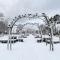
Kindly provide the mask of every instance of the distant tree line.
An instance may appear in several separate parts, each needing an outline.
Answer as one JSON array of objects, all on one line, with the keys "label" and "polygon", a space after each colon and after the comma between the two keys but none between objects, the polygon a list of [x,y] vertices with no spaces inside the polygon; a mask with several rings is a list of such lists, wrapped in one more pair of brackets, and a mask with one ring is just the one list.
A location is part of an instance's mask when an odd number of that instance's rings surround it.
[{"label": "distant tree line", "polygon": [[0,35],[2,33],[7,34],[8,32],[8,26],[6,25],[7,24],[2,21],[0,21]]}]

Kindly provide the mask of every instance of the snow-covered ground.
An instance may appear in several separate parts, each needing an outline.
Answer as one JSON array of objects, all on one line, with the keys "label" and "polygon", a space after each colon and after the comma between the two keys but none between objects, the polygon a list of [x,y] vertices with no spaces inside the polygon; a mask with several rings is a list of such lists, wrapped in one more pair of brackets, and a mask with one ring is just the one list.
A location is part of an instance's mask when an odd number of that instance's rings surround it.
[{"label": "snow-covered ground", "polygon": [[49,46],[48,44],[47,47],[45,43],[39,43],[35,42],[37,41],[37,38],[34,38],[34,36],[30,34],[27,38],[24,38],[24,42],[23,43],[19,42],[18,42],[14,44],[12,44],[12,50],[10,51],[11,50],[7,50],[7,44],[1,44],[0,42],[0,59],[3,60],[60,60],[60,52],[59,54],[60,50],[60,44],[55,44],[54,47],[54,51],[52,51],[54,52],[50,51]]}]

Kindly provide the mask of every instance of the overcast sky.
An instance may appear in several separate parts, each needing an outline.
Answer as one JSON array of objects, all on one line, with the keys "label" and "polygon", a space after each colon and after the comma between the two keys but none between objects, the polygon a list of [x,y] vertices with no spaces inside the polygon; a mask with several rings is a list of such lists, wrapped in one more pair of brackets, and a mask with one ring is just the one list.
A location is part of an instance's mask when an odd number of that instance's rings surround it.
[{"label": "overcast sky", "polygon": [[20,14],[29,13],[33,13],[37,12],[40,13],[44,12],[48,14],[50,16],[56,14],[58,14],[59,13],[60,15],[60,0],[0,0],[0,12],[2,12],[6,15],[4,16],[16,16]]}]

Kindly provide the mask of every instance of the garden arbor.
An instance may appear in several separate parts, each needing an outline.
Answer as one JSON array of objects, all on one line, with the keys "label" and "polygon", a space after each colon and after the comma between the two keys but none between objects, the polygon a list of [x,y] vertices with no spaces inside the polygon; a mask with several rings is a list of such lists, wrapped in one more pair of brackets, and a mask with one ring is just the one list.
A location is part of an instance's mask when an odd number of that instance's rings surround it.
[{"label": "garden arbor", "polygon": [[[49,18],[47,17],[45,13],[40,14],[36,13],[37,14],[28,14],[20,15],[14,18],[13,20],[8,27],[9,27],[9,38],[7,46],[8,46],[8,49],[11,49],[12,48],[11,44],[11,40],[10,37],[12,33],[12,29],[16,22],[19,20],[27,18],[30,20],[30,19],[34,19],[38,18],[42,20],[43,20],[50,29],[51,31],[51,36],[50,45],[50,49],[54,50],[53,49],[53,45],[52,36],[52,29],[49,22]],[[44,19],[42,19],[42,18],[43,18]],[[39,26],[39,25],[38,24],[38,26]],[[9,42],[10,42],[10,43],[9,44]]]},{"label": "garden arbor", "polygon": [[26,23],[23,25],[23,29],[27,31],[26,32],[30,33],[28,34],[33,34],[34,33],[38,30],[40,30],[38,28],[39,24],[37,23]]}]

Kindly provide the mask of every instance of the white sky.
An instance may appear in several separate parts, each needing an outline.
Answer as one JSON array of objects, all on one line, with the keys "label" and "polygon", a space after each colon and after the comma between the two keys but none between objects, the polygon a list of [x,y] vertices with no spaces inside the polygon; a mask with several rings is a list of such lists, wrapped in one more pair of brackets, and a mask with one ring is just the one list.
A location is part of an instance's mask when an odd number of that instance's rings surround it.
[{"label": "white sky", "polygon": [[16,16],[20,14],[27,13],[33,13],[37,12],[40,13],[44,12],[48,14],[50,16],[55,14],[58,13],[60,14],[60,10],[59,12],[60,8],[60,0],[0,0],[0,12],[2,12],[6,15],[4,16]]}]

